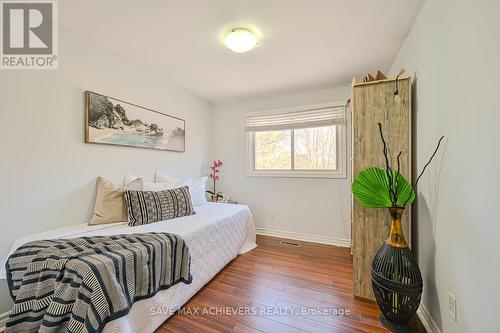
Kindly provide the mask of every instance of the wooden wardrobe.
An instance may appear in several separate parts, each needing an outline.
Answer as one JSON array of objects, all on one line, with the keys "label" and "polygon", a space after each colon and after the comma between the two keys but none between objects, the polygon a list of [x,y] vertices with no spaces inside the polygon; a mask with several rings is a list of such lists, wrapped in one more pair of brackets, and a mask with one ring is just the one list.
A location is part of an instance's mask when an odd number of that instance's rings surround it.
[{"label": "wooden wardrobe", "polygon": [[[385,169],[385,161],[383,153],[383,145],[381,140],[377,123],[382,123],[384,135],[388,145],[392,167],[397,168],[396,156],[401,150],[401,172],[411,183],[411,79],[409,77],[399,78],[397,84],[400,101],[396,103],[394,93],[396,89],[396,79],[389,79],[371,82],[352,84],[352,173],[353,179],[363,169],[374,166]],[[371,264],[374,256],[389,234],[389,219],[387,209],[364,208],[353,199],[352,204],[352,242],[354,295],[363,298],[374,299],[371,280]],[[410,213],[408,208],[403,218],[403,227],[406,239],[411,245],[410,222]]]}]

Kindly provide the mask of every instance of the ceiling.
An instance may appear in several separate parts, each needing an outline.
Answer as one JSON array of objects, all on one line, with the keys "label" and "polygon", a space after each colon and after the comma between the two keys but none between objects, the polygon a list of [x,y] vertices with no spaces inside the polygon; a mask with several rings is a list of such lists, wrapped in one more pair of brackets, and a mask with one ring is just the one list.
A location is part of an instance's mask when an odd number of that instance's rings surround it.
[{"label": "ceiling", "polygon": [[[374,72],[378,69],[387,70],[409,31],[424,0],[174,0],[151,0],[147,1],[127,0],[87,0],[83,1],[59,1],[60,10],[59,19],[61,26],[109,49],[123,57],[181,86],[213,104],[234,100],[280,93],[334,87],[349,84],[353,76],[361,78],[364,72]],[[249,53],[238,54],[226,49],[221,42],[221,35],[235,25],[257,28],[261,37],[261,44]]]}]

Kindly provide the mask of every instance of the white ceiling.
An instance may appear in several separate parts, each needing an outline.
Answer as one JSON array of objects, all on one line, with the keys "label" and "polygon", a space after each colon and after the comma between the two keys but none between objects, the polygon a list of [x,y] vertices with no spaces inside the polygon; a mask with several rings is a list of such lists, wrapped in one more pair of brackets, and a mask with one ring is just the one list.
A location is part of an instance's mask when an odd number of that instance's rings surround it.
[{"label": "white ceiling", "polygon": [[[59,19],[62,26],[104,46],[123,57],[181,86],[214,104],[226,101],[278,93],[333,87],[348,84],[354,75],[360,79],[365,72],[374,72],[378,69],[387,70],[409,31],[424,0],[151,0],[147,1],[131,0],[101,0],[69,1],[59,1],[60,9]],[[236,26],[257,27],[261,33],[261,43],[256,49],[244,54],[237,54],[225,48],[220,41],[221,35],[230,28]]]}]

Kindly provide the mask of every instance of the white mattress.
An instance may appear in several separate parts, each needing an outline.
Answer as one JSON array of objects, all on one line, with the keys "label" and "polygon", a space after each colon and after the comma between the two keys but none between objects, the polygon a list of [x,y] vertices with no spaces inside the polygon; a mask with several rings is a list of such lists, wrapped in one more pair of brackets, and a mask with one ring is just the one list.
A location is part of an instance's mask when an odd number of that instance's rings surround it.
[{"label": "white mattress", "polygon": [[[181,283],[177,284],[166,290],[158,292],[155,296],[135,303],[128,315],[110,322],[104,328],[104,333],[119,332],[129,333],[144,332],[152,332],[208,282],[228,263],[238,255],[246,252],[256,247],[254,225],[251,213],[248,207],[244,205],[209,203],[208,204],[194,207],[197,214],[171,220],[134,227],[128,227],[126,223],[120,223],[98,226],[89,226],[85,224],[81,224],[23,237],[15,241],[10,253],[14,252],[18,247],[30,241],[43,239],[68,238],[86,236],[122,234],[153,232],[168,232],[177,234],[184,238],[190,250],[191,258],[191,272],[194,280],[188,285]],[[0,278],[5,278],[5,268],[1,269]]]}]

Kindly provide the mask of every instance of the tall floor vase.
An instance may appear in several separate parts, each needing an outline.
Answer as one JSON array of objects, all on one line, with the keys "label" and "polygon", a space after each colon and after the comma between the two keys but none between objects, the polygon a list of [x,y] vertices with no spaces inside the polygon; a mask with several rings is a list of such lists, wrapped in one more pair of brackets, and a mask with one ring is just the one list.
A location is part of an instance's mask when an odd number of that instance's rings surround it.
[{"label": "tall floor vase", "polygon": [[421,298],[423,286],[421,274],[417,263],[413,254],[408,246],[403,234],[401,219],[405,209],[395,207],[389,209],[391,220],[390,235],[378,251],[373,260],[371,272],[372,278],[372,286],[376,300],[381,312],[380,320],[385,327],[394,332],[410,332],[409,322],[416,312],[419,306]]}]

